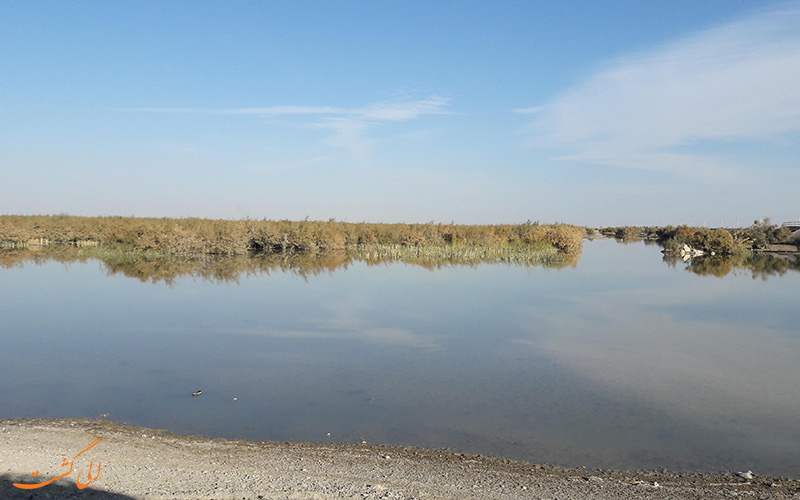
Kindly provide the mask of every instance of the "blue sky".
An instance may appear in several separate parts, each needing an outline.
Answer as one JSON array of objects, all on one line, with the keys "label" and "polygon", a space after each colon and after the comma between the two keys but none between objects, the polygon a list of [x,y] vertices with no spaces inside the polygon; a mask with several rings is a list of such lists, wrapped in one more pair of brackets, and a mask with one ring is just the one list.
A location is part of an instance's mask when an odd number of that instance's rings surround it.
[{"label": "blue sky", "polygon": [[767,215],[777,222],[798,218],[800,207],[800,2],[737,1],[495,2],[456,1],[126,2],[0,0],[0,213],[294,219],[398,222],[517,223],[527,219],[585,225],[748,224]]}]

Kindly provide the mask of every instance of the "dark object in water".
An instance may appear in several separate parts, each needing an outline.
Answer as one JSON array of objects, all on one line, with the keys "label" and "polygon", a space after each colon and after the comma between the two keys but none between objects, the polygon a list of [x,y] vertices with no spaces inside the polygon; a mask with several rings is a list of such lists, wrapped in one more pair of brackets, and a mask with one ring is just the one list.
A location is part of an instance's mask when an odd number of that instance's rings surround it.
[{"label": "dark object in water", "polygon": [[192,393],[192,397],[196,397],[201,395],[202,394],[202,390],[198,390]]}]

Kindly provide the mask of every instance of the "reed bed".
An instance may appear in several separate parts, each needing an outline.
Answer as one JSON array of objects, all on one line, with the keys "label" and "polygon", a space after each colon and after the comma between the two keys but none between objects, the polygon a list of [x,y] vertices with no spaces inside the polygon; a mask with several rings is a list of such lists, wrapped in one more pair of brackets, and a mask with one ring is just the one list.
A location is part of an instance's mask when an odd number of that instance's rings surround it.
[{"label": "reed bed", "polygon": [[543,245],[552,246],[557,252],[567,255],[580,255],[584,228],[562,224],[541,225],[537,222],[509,225],[406,224],[349,223],[332,220],[327,221],[219,220],[188,218],[80,217],[67,215],[45,216],[0,215],[0,244],[13,247],[58,244],[113,246],[134,251],[157,251],[176,256],[221,255],[243,255],[254,252],[273,253],[294,253],[384,247],[415,249],[431,247],[431,252],[439,254],[448,247],[454,255],[464,254],[471,245],[473,252],[491,253],[490,247],[508,247],[516,252],[518,247],[531,246],[540,251]]},{"label": "reed bed", "polygon": [[356,260],[374,264],[399,261],[431,268],[455,265],[473,265],[485,262],[501,262],[519,265],[561,267],[575,264],[581,252],[583,228],[563,224],[545,225],[529,222],[523,224],[479,226],[447,224],[386,224],[304,221],[173,219],[151,219],[116,217],[88,217],[61,216],[0,216],[0,266],[8,267],[31,261],[35,263],[52,260],[67,262],[95,259],[103,262],[109,274],[120,274],[146,281],[171,283],[178,276],[187,275],[213,281],[234,281],[244,274],[261,274],[276,271],[292,272],[306,277],[348,266]]}]

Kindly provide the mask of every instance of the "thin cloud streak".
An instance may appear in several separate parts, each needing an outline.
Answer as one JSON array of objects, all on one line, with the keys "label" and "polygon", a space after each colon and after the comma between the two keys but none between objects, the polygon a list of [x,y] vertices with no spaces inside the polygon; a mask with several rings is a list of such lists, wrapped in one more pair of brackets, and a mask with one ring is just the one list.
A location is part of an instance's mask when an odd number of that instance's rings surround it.
[{"label": "thin cloud streak", "polygon": [[158,113],[251,116],[270,118],[285,116],[301,116],[305,115],[315,117],[314,121],[307,124],[309,128],[334,130],[334,135],[324,141],[324,144],[349,151],[353,156],[364,157],[370,150],[373,142],[366,138],[368,130],[386,122],[398,122],[409,121],[425,115],[434,115],[449,114],[445,109],[450,100],[437,96],[433,96],[426,99],[417,100],[380,102],[364,107],[347,108],[323,106],[278,106],[235,108],[193,108],[163,107],[133,108],[129,111]]},{"label": "thin cloud streak", "polygon": [[437,96],[433,96],[427,99],[406,101],[390,101],[377,103],[363,107],[348,108],[344,107],[318,106],[300,106],[294,105],[257,107],[223,108],[157,107],[126,108],[130,111],[176,114],[238,115],[251,116],[308,115],[327,115],[354,116],[365,120],[380,121],[403,121],[430,114],[448,114],[444,109],[448,104],[450,100]]},{"label": "thin cloud streak", "polygon": [[713,155],[691,153],[691,148],[719,141],[773,141],[800,131],[800,94],[796,91],[800,77],[800,3],[794,2],[772,11],[759,13],[743,20],[703,32],[654,50],[617,59],[580,85],[568,90],[544,106],[520,108],[513,111],[531,116],[532,147],[564,149],[570,152],[557,159],[663,172],[718,180],[724,175],[728,181],[736,179],[728,160]]},{"label": "thin cloud streak", "polygon": [[344,108],[340,108],[321,106],[272,106],[268,107],[228,108],[192,108],[170,107],[158,107],[130,108],[129,111],[135,111],[174,114],[194,114],[217,115],[270,116],[283,115],[299,115],[310,114],[315,115],[338,114],[350,114],[354,111]]}]

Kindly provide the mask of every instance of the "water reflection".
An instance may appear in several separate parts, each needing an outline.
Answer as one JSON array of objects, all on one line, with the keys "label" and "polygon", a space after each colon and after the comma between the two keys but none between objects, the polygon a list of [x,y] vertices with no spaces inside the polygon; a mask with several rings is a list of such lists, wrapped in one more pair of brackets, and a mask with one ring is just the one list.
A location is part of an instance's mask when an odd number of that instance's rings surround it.
[{"label": "water reflection", "polygon": [[752,470],[756,473],[797,476],[800,402],[800,312],[795,305],[800,274],[787,272],[779,279],[753,280],[743,271],[714,280],[662,264],[658,247],[599,240],[587,242],[578,265],[561,270],[505,265],[444,265],[437,273],[415,264],[369,264],[346,255],[329,254],[327,263],[305,266],[298,260],[243,259],[239,266],[230,261],[186,262],[188,272],[173,262],[141,259],[146,266],[130,269],[106,256],[98,271],[97,254],[4,254],[0,271],[0,395],[0,417],[91,417],[110,412],[112,420],[183,433],[262,440],[362,442],[425,446],[571,466],[693,470]]},{"label": "water reflection", "polygon": [[517,253],[503,251],[499,254],[482,254],[431,256],[423,254],[418,255],[395,251],[333,251],[318,253],[263,253],[225,257],[205,256],[197,258],[181,258],[148,251],[127,252],[101,247],[78,247],[66,245],[17,249],[0,249],[0,267],[10,268],[28,263],[39,265],[49,261],[66,263],[77,262],[84,263],[92,259],[100,261],[109,275],[117,274],[147,282],[172,284],[179,276],[187,276],[213,282],[237,282],[244,277],[270,274],[275,272],[290,273],[305,278],[346,269],[355,262],[362,261],[370,265],[384,265],[399,261],[431,270],[442,269],[454,266],[473,266],[489,262],[502,262],[525,266],[539,266],[551,268],[562,268],[576,265],[581,253],[572,253],[555,257],[549,253],[527,252],[523,250]]},{"label": "water reflection", "polygon": [[172,257],[153,252],[123,252],[96,247],[84,248],[69,246],[51,246],[41,248],[0,251],[0,266],[8,268],[28,264],[41,265],[50,261],[65,263],[100,261],[108,275],[120,275],[146,282],[173,284],[178,277],[185,276],[212,282],[237,282],[242,278],[276,272],[291,273],[305,278],[347,268],[354,260],[346,252],[329,252],[321,254],[275,254],[252,256],[185,258]]},{"label": "water reflection", "polygon": [[753,279],[759,278],[766,281],[769,277],[781,276],[791,271],[800,271],[800,262],[797,255],[786,255],[754,253],[749,255],[739,256],[702,256],[685,261],[675,254],[664,254],[663,260],[673,268],[683,264],[686,270],[698,275],[707,276],[723,277],[732,273],[750,273]]}]

